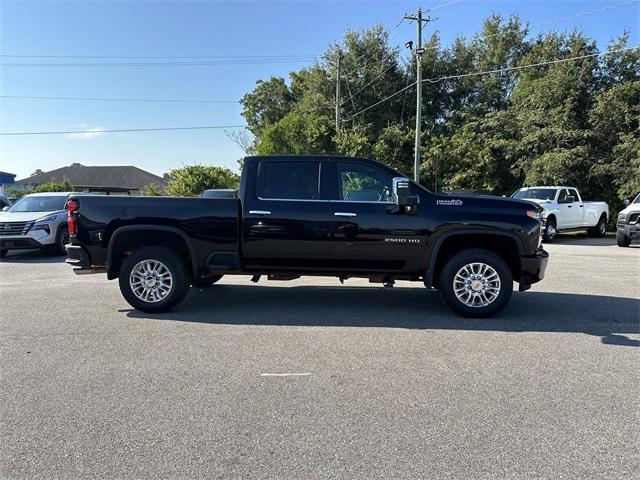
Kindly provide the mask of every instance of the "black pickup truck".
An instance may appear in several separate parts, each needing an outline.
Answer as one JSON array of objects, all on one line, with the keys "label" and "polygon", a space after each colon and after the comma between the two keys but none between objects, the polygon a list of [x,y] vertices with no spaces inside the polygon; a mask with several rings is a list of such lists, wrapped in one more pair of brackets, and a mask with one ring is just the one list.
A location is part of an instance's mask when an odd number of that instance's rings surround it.
[{"label": "black pickup truck", "polygon": [[395,280],[420,281],[428,288],[438,288],[448,306],[463,316],[485,317],[502,309],[510,298],[515,280],[523,291],[543,278],[549,255],[541,247],[540,206],[524,201],[488,196],[449,196],[433,194],[382,164],[367,159],[330,156],[257,156],[245,158],[238,198],[204,198],[71,196],[67,204],[70,239],[67,262],[79,273],[106,272],[108,280],[118,278],[122,294],[133,307],[146,312],[165,312],[182,301],[191,286],[210,286],[226,274],[252,275],[255,282],[263,275],[272,280],[288,280],[303,276],[363,277],[390,287]]}]

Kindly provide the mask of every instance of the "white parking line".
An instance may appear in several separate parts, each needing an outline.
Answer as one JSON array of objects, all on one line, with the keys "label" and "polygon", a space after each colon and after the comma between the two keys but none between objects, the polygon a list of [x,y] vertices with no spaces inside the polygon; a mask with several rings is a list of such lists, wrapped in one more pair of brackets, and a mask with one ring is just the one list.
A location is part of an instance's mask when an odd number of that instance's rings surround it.
[{"label": "white parking line", "polygon": [[261,376],[264,377],[279,377],[298,376],[309,376],[312,374],[309,372],[305,372],[303,373],[262,373]]}]

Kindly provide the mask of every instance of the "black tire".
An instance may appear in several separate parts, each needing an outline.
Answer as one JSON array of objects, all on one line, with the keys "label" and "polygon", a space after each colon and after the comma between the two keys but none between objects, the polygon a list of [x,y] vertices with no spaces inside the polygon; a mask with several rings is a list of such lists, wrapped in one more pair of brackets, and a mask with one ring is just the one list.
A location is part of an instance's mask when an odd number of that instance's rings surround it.
[{"label": "black tire", "polygon": [[[438,285],[442,298],[449,308],[461,316],[475,318],[482,318],[490,316],[501,310],[510,299],[513,289],[513,277],[510,269],[504,260],[494,253],[480,249],[468,249],[460,252],[451,257],[445,264],[440,272]],[[459,278],[455,276],[465,267],[473,263],[486,264],[493,272],[487,269],[487,287],[493,287],[492,292],[485,293],[483,285],[478,285],[480,289],[477,294],[472,285],[461,284],[467,291],[459,294],[463,296],[468,293],[468,298],[474,297],[474,300],[469,300],[476,305],[465,303],[456,294],[454,283],[456,279],[456,285],[460,285]],[[471,283],[486,279],[481,275],[469,277]],[[490,303],[481,306],[482,301],[481,295],[490,296]],[[495,280],[494,272],[499,279],[499,285]],[[492,293],[496,294],[491,297]]]},{"label": "black tire", "polygon": [[631,239],[625,235],[619,232],[618,231],[616,235],[617,245],[620,247],[629,247],[631,243]]},{"label": "black tire", "polygon": [[603,214],[600,218],[596,226],[588,229],[588,236],[596,238],[604,238],[606,234],[606,216]]},{"label": "black tire", "polygon": [[[169,311],[183,300],[189,291],[190,282],[188,269],[181,257],[169,249],[162,247],[145,247],[136,251],[126,258],[121,267],[119,277],[119,284],[121,292],[124,297],[131,306],[144,312],[157,313]],[[168,293],[163,293],[163,298],[149,301],[141,299],[134,291],[131,280],[132,271],[140,264],[145,261],[158,262],[163,265],[170,274],[171,281]]]},{"label": "black tire", "polygon": [[56,236],[56,242],[53,248],[55,254],[62,255],[66,254],[65,246],[69,240],[68,225],[61,225],[58,229]]},{"label": "black tire", "polygon": [[557,236],[557,226],[556,222],[554,218],[549,218],[547,220],[542,239],[544,243],[550,243],[554,241]]},{"label": "black tire", "polygon": [[198,279],[193,279],[191,283],[194,287],[203,288],[209,287],[218,282],[223,276],[224,275],[212,275],[214,276],[209,276],[204,278]]},{"label": "black tire", "polygon": [[5,258],[8,252],[8,249],[0,249],[0,258]]}]

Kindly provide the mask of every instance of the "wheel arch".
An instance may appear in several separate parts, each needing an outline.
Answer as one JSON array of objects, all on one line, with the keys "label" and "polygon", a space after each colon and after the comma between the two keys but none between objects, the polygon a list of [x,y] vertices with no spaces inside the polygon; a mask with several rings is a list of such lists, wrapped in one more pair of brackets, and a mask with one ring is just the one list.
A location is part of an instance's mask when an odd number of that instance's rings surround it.
[{"label": "wheel arch", "polygon": [[178,228],[159,225],[128,225],[117,228],[112,234],[108,245],[106,265],[108,279],[113,279],[118,277],[123,260],[126,256],[127,249],[135,250],[149,246],[161,246],[175,249],[183,256],[192,275],[196,274],[197,270],[196,255],[192,243],[186,234]]},{"label": "wheel arch", "polygon": [[520,256],[524,255],[524,250],[522,244],[516,235],[510,232],[500,231],[469,229],[464,229],[443,234],[436,241],[429,260],[429,265],[423,281],[428,288],[438,284],[438,274],[445,262],[454,254],[463,250],[475,248],[487,250],[500,256],[508,265],[515,281],[520,279]]}]

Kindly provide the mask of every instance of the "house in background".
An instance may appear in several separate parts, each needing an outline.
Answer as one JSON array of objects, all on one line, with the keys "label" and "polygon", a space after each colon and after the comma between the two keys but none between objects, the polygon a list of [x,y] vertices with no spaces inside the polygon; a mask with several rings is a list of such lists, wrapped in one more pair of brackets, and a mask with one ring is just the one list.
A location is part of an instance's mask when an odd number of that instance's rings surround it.
[{"label": "house in background", "polygon": [[30,189],[43,184],[52,182],[61,183],[67,180],[73,187],[73,191],[121,195],[138,196],[146,186],[153,185],[161,192],[166,189],[167,183],[163,178],[134,166],[86,166],[76,164],[42,173],[16,181],[16,185],[19,185],[25,189]]},{"label": "house in background", "polygon": [[11,173],[5,172],[0,171],[0,195],[6,195],[7,191],[12,189],[15,184],[15,179],[16,175]]}]

